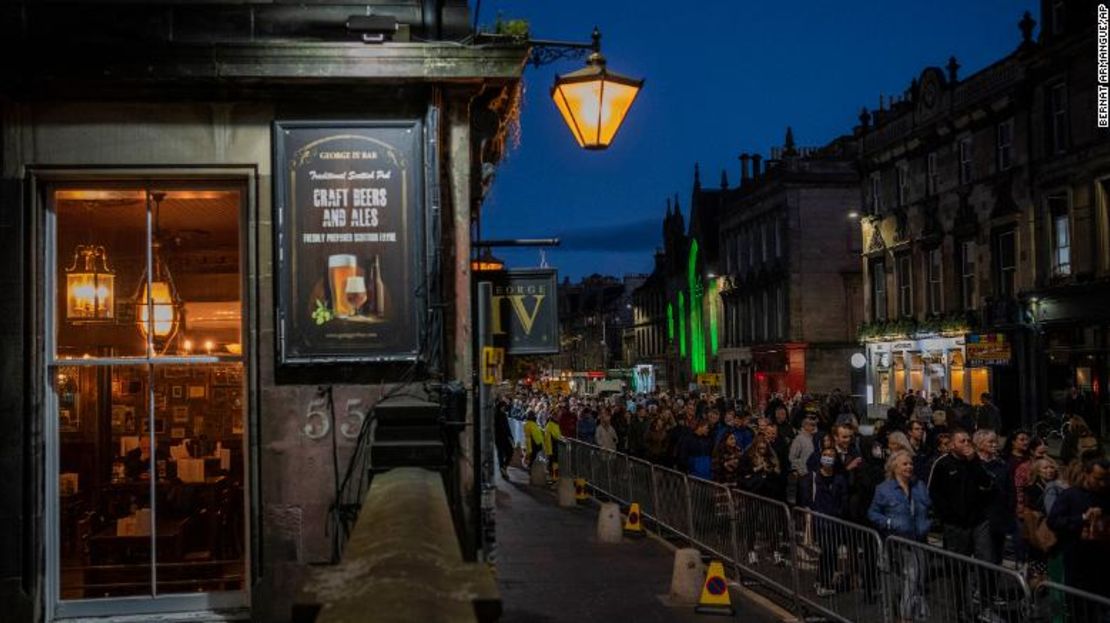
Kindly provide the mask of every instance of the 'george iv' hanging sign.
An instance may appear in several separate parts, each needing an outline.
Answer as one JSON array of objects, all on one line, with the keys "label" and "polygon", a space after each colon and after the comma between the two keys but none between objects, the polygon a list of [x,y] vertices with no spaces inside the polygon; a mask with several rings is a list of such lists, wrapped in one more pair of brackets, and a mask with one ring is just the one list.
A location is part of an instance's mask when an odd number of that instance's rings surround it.
[{"label": "'george iv' hanging sign", "polygon": [[417,121],[356,123],[312,122],[276,122],[274,130],[275,222],[277,258],[277,322],[280,363],[411,360],[418,356],[419,296],[422,279],[421,246],[422,185],[421,126]]}]

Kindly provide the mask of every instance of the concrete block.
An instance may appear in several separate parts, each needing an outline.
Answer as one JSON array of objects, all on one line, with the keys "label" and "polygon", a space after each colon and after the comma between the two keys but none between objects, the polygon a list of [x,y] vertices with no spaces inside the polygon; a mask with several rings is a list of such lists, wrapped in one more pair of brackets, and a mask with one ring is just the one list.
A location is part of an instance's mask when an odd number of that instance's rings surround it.
[{"label": "concrete block", "polygon": [[546,463],[536,460],[532,462],[530,469],[530,484],[533,486],[546,486],[547,482]]},{"label": "concrete block", "polygon": [[698,602],[706,572],[706,567],[702,562],[699,550],[692,548],[684,548],[675,550],[670,593],[670,598],[677,602],[694,604]]},{"label": "concrete block", "polygon": [[564,476],[559,480],[557,492],[558,494],[558,505],[563,508],[576,506],[575,491],[574,481],[568,477]]},{"label": "concrete block", "polygon": [[597,536],[600,543],[621,543],[623,535],[623,524],[619,506],[615,503],[610,502],[608,503],[603,503],[599,513],[597,527]]}]

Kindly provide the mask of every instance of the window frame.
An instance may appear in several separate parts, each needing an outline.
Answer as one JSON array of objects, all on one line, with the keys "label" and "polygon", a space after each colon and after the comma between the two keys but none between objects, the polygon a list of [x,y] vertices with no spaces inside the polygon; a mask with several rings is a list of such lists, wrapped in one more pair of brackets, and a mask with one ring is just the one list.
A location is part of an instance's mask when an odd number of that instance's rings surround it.
[{"label": "window frame", "polygon": [[978,271],[978,245],[974,239],[968,238],[959,242],[959,250],[961,303],[964,310],[972,310],[977,309]]},{"label": "window frame", "polygon": [[939,245],[926,251],[924,255],[926,266],[925,272],[927,284],[928,312],[935,315],[943,313],[943,249]]},{"label": "window frame", "polygon": [[[1050,251],[1051,274],[1053,278],[1065,278],[1072,275],[1072,238],[1070,230],[1070,199],[1068,193],[1059,193],[1046,197],[1046,205],[1049,222],[1048,232],[1050,239],[1048,247]],[[1061,245],[1061,235],[1063,236],[1065,244]],[[1063,229],[1059,226],[1063,223]]]},{"label": "window frame", "polygon": [[[256,426],[258,381],[254,365],[258,308],[250,286],[258,270],[257,193],[257,170],[244,167],[213,168],[203,167],[168,167],[157,170],[102,167],[63,169],[28,168],[28,177],[34,211],[31,242],[45,260],[40,267],[34,316],[42,320],[43,351],[27,363],[33,374],[40,374],[42,403],[44,458],[43,558],[42,562],[44,620],[67,618],[143,615],[171,615],[184,612],[214,613],[251,608],[252,587],[260,570],[258,518],[250,502],[256,494],[253,476],[258,461],[249,442]],[[59,367],[146,367],[149,375],[163,365],[209,365],[221,363],[241,363],[243,374],[242,398],[243,522],[243,577],[241,590],[191,593],[157,593],[157,576],[152,572],[151,595],[71,599],[61,599],[61,522],[57,510],[50,509],[58,500],[61,447],[56,415],[59,405],[52,378]],[[238,224],[240,292],[240,354],[173,356],[145,354],[136,356],[65,359],[58,356],[56,327],[65,310],[59,309],[53,294],[62,282],[58,278],[58,225],[55,192],[66,188],[93,188],[161,190],[238,190],[240,197]],[[151,388],[147,418],[155,419],[153,392]],[[150,249],[152,230],[148,225],[146,244]],[[151,563],[152,570],[158,561],[154,548]],[[150,506],[157,517],[157,501]]]},{"label": "window frame", "polygon": [[870,174],[871,198],[870,206],[872,215],[876,215],[881,214],[882,210],[881,185],[881,171],[874,171]]},{"label": "window frame", "polygon": [[1014,126],[1013,119],[1009,119],[998,124],[996,130],[996,166],[1000,172],[1009,170],[1013,165],[1013,136]]},{"label": "window frame", "polygon": [[874,321],[888,321],[888,298],[885,266],[886,262],[885,258],[878,258],[871,261],[870,273],[871,281],[872,315]]},{"label": "window frame", "polygon": [[969,136],[959,140],[958,145],[959,178],[961,184],[970,184],[973,178],[973,147],[972,138]]},{"label": "window frame", "polygon": [[[1017,289],[1017,234],[1014,228],[1010,227],[993,232],[993,253],[995,273],[995,286],[994,290],[996,297],[1014,297]],[[1005,241],[1010,241],[1012,259],[1010,264],[1003,264],[1004,256],[1003,252]]]},{"label": "window frame", "polygon": [[933,195],[937,194],[939,185],[939,177],[937,157],[937,153],[933,151],[927,154],[926,161],[926,170],[928,191],[929,195]]},{"label": "window frame", "polygon": [[898,299],[898,316],[904,318],[914,317],[913,294],[913,269],[912,254],[904,253],[895,257],[895,265],[896,287]]},{"label": "window frame", "polygon": [[[1050,142],[1050,149],[1052,154],[1061,154],[1066,152],[1068,148],[1068,95],[1066,82],[1059,82],[1048,87],[1047,97],[1048,101],[1048,126]],[[1060,96],[1058,101],[1056,95]]]}]

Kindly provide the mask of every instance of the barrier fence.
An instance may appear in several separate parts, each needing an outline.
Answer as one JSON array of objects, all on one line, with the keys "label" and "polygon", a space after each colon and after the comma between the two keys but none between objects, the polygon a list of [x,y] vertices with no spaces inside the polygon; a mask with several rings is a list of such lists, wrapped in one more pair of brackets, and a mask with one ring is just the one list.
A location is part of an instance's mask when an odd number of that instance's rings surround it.
[{"label": "barrier fence", "polygon": [[685,540],[738,571],[739,575],[753,580],[779,594],[799,616],[816,615],[835,621],[958,623],[978,621],[993,623],[1110,623],[1110,599],[1045,581],[1032,592],[1020,572],[919,542],[893,536],[883,539],[874,529],[716,483],[575,440],[565,440],[561,455],[568,457],[562,476],[584,478],[595,493],[627,504],[638,502],[643,516],[653,522],[658,532]]}]

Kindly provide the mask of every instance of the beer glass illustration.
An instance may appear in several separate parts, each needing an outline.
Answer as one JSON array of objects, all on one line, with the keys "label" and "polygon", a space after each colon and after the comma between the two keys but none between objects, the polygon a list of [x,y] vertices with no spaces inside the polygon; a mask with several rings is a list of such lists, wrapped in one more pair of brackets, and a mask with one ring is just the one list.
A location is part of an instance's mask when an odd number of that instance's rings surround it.
[{"label": "beer glass illustration", "polygon": [[346,293],[347,280],[351,277],[358,276],[358,268],[356,256],[348,254],[330,255],[328,261],[328,282],[334,314],[338,317],[345,317],[353,314],[353,310],[347,300]]},{"label": "beer glass illustration", "polygon": [[350,306],[351,316],[357,315],[362,307],[368,301],[368,297],[365,278],[361,276],[352,276],[347,278],[345,285],[345,295],[346,303]]}]

